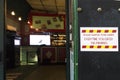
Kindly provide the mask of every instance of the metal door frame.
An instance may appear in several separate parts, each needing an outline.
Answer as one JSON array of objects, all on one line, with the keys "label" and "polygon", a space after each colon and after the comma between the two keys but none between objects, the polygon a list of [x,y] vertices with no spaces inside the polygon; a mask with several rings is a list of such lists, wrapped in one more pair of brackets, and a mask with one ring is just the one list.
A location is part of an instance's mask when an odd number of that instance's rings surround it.
[{"label": "metal door frame", "polygon": [[73,28],[72,26],[73,32],[73,41],[74,47],[73,45],[74,57],[74,80],[78,80],[78,52],[79,48],[78,50],[79,46],[79,42],[78,44],[79,40],[78,35],[78,10],[77,12],[78,4],[78,0],[73,0],[72,4],[73,3],[72,7],[73,6],[72,10],[73,8],[73,21],[72,19],[73,23]]}]

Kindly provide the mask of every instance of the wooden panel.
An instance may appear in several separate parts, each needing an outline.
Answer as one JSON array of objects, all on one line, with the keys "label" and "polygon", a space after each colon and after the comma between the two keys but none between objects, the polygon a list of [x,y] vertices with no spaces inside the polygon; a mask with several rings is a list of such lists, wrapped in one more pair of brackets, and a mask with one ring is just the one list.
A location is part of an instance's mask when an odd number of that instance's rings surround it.
[{"label": "wooden panel", "polygon": [[56,55],[57,51],[56,53],[56,47],[43,47],[42,50],[42,57],[43,63],[55,63],[56,61]]},{"label": "wooden panel", "polygon": [[64,47],[59,47],[57,53],[58,51],[57,55],[57,59],[58,63],[65,63],[66,53],[66,48]]}]

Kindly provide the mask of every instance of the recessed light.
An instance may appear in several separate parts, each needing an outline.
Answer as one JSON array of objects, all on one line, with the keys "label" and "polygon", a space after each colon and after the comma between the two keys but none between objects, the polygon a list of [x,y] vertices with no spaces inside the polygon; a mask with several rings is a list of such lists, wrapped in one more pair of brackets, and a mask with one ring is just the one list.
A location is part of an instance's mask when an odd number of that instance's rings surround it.
[{"label": "recessed light", "polygon": [[29,24],[30,24],[30,21],[26,22]]},{"label": "recessed light", "polygon": [[32,24],[30,27],[31,28],[33,28]]},{"label": "recessed light", "polygon": [[12,10],[11,15],[13,15],[14,17],[15,14],[14,10],[13,12]]},{"label": "recessed light", "polygon": [[34,30],[39,31],[39,29],[37,28]]},{"label": "recessed light", "polygon": [[18,20],[21,21],[23,19],[20,17],[18,17]]}]

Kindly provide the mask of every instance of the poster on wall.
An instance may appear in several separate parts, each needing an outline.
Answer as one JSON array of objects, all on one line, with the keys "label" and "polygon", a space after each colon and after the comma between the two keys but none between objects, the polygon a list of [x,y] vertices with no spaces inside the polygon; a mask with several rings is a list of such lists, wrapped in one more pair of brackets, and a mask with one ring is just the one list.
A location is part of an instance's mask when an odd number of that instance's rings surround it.
[{"label": "poster on wall", "polygon": [[34,28],[42,29],[40,28],[53,29],[64,29],[64,17],[63,16],[59,17],[57,16],[53,17],[55,16],[32,16],[33,23],[32,21]]},{"label": "poster on wall", "polygon": [[65,14],[50,14],[46,13],[46,14],[41,13],[31,12],[29,15],[29,20],[30,24],[29,22],[30,27],[30,31],[35,32],[33,31],[42,32],[65,32],[66,28],[65,26],[65,22],[66,18],[65,20]]},{"label": "poster on wall", "polygon": [[119,51],[118,42],[118,27],[80,27],[80,51]]}]

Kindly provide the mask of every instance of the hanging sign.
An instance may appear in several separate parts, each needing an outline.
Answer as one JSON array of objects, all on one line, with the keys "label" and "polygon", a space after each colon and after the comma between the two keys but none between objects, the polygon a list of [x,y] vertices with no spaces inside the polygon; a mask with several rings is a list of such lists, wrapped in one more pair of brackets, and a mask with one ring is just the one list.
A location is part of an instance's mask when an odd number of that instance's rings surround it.
[{"label": "hanging sign", "polygon": [[80,50],[83,51],[118,51],[118,27],[80,27]]}]

